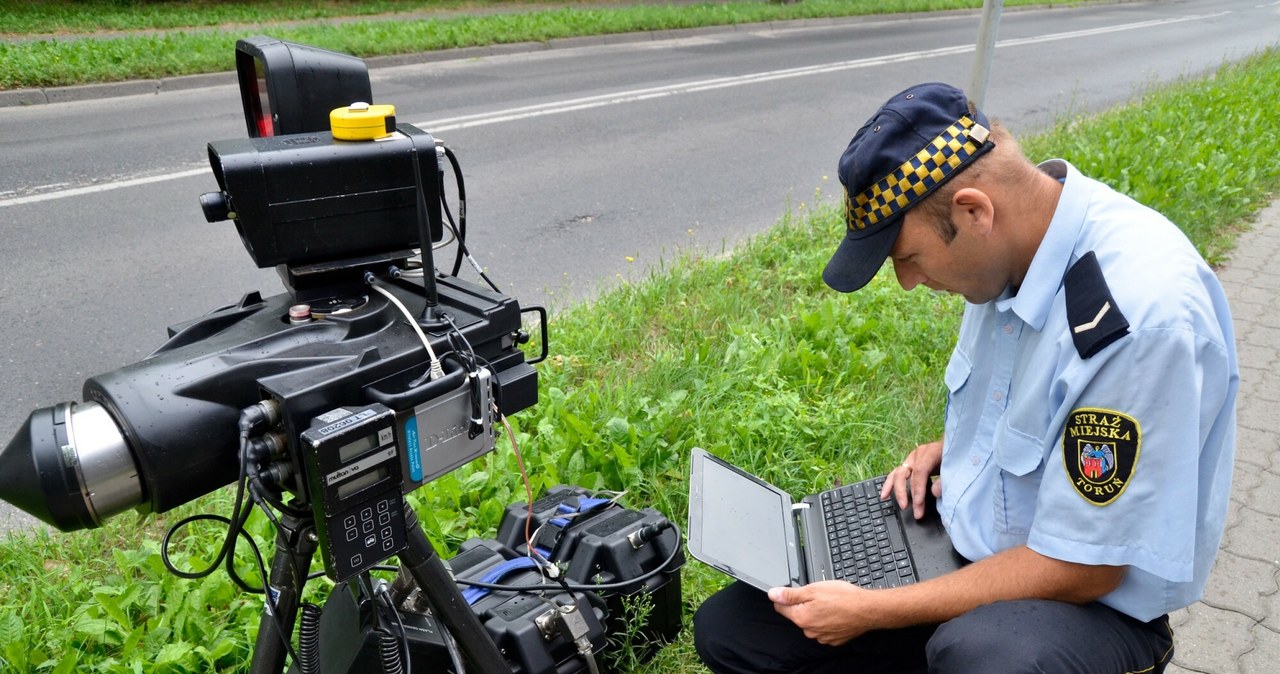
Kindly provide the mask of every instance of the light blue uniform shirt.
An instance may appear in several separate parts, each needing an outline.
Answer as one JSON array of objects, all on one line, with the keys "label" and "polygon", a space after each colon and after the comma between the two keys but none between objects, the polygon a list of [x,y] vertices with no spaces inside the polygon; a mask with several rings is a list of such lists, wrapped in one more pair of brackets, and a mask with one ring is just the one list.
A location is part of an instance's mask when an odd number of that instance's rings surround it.
[{"label": "light blue uniform shirt", "polygon": [[[967,305],[957,345],[945,374],[948,395],[939,508],[958,552],[974,561],[1021,543],[1048,557],[1075,563],[1129,566],[1122,584],[1099,601],[1140,620],[1149,620],[1198,600],[1219,546],[1228,502],[1235,441],[1235,402],[1239,375],[1228,303],[1217,278],[1181,232],[1164,217],[1082,174],[1063,160],[1042,163],[1041,170],[1066,181],[1055,214],[1020,288],[984,305]],[[1080,460],[1063,440],[1074,411],[1085,408],[1114,411],[1136,422],[1138,455],[1124,489],[1106,505],[1097,505],[1077,490],[1064,462]],[[1117,308],[1129,322],[1129,333],[1085,360],[1074,347],[1064,299],[1063,278],[1072,263],[1093,250]]]}]

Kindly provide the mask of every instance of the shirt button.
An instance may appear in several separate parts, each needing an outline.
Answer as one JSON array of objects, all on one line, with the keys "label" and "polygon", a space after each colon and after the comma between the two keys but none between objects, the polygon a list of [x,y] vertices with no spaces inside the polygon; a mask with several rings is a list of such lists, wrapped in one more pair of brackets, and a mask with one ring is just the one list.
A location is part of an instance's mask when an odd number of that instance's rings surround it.
[{"label": "shirt button", "polygon": [[993,392],[992,396],[993,400],[997,401],[997,402],[1002,400],[1003,396],[1002,392],[997,390]]},{"label": "shirt button", "polygon": [[1007,335],[1011,335],[1013,331],[1013,326],[1007,323],[1002,328],[1003,332]]}]

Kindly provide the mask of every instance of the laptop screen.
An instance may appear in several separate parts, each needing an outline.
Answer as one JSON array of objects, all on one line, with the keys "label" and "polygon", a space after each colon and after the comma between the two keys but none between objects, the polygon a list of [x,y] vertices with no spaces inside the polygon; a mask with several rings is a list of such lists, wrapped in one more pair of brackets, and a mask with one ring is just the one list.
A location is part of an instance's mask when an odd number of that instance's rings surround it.
[{"label": "laptop screen", "polygon": [[791,585],[794,576],[791,562],[795,544],[790,495],[721,462],[715,457],[695,447],[691,474],[690,497],[690,551],[695,557],[712,566],[762,589]]}]

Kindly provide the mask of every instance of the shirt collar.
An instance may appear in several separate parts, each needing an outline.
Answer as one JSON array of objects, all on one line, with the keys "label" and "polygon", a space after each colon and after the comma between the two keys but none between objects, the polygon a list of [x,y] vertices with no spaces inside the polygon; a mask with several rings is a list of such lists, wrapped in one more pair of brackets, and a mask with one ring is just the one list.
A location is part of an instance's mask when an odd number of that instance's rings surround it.
[{"label": "shirt collar", "polygon": [[1011,310],[1036,332],[1043,328],[1072,257],[1077,239],[1085,218],[1088,202],[1086,182],[1076,168],[1062,159],[1053,159],[1040,164],[1038,168],[1045,173],[1063,182],[1063,188],[1049,226],[1031,262],[1026,276],[1016,294],[1006,294],[996,301],[997,311]]}]

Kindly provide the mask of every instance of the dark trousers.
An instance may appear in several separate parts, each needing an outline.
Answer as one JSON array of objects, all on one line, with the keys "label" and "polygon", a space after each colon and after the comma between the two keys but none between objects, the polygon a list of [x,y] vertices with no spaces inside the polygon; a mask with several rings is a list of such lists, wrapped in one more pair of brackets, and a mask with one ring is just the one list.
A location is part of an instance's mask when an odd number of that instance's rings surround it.
[{"label": "dark trousers", "polygon": [[1065,674],[1161,674],[1173,654],[1172,632],[1166,616],[1144,624],[1099,603],[1078,605],[1042,600],[1006,601],[984,606],[940,625],[870,632],[839,647],[824,646],[808,638],[788,620],[775,612],[765,593],[738,581],[707,599],[694,616],[695,646],[704,663],[717,674],[762,673],[852,673],[1009,674],[1024,673]]}]

